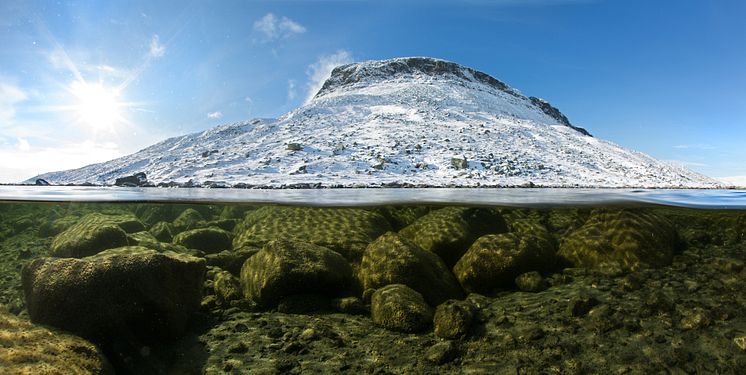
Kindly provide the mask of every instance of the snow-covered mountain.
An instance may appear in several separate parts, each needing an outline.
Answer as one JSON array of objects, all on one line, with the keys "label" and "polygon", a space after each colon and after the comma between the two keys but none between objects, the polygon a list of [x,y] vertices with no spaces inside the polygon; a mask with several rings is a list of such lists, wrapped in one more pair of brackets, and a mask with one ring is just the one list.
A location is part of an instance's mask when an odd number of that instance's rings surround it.
[{"label": "snow-covered mountain", "polygon": [[222,181],[229,185],[242,184],[277,187],[299,184],[320,184],[324,186],[382,186],[399,185],[454,186],[508,186],[531,185],[554,187],[588,186],[601,187],[715,187],[719,183],[704,176],[594,137],[581,128],[574,127],[562,113],[544,100],[526,96],[487,74],[450,62],[429,58],[399,58],[389,60],[364,62],[337,67],[315,97],[303,106],[277,119],[257,119],[219,126],[202,132],[168,139],[128,156],[78,169],[44,174],[28,180],[44,179],[54,184],[80,183],[113,184],[116,178],[144,172],[151,183]]}]

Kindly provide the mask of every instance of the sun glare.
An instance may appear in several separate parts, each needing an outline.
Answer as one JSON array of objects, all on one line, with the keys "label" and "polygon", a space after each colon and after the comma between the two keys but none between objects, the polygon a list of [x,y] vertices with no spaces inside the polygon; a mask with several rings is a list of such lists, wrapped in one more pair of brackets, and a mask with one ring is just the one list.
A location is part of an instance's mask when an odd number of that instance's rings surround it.
[{"label": "sun glare", "polygon": [[77,101],[74,106],[74,110],[80,121],[95,129],[112,129],[116,123],[121,119],[121,110],[122,104],[119,100],[119,93],[117,90],[105,87],[101,84],[76,81],[70,85],[70,91],[75,97]]}]

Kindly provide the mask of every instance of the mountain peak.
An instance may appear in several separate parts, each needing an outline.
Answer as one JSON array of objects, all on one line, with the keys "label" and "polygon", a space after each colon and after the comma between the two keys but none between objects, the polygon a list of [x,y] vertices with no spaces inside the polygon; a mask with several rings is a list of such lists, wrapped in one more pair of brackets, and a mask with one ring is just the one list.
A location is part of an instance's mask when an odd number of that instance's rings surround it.
[{"label": "mountain peak", "polygon": [[649,187],[713,187],[716,182],[687,170],[588,135],[585,130],[572,126],[565,115],[545,100],[527,96],[486,74],[452,62],[424,57],[410,57],[345,65],[336,68],[317,95],[308,103],[277,119],[263,119],[224,125],[201,132],[168,139],[128,156],[75,170],[49,173],[37,177],[55,184],[76,183],[113,184],[125,177],[145,174],[149,183],[171,185],[282,187],[295,186],[440,186]]},{"label": "mountain peak", "polygon": [[582,128],[573,126],[566,116],[548,102],[542,99],[534,97],[527,97],[503,82],[483,72],[452,62],[440,59],[428,57],[404,57],[384,60],[375,60],[343,65],[334,68],[330,76],[314,98],[319,98],[339,90],[358,86],[373,85],[383,82],[402,79],[411,80],[416,77],[430,79],[441,79],[456,82],[466,82],[484,86],[506,93],[519,99],[524,99],[528,101],[539,110],[559,123],[572,128],[585,135],[590,136],[589,132]]}]

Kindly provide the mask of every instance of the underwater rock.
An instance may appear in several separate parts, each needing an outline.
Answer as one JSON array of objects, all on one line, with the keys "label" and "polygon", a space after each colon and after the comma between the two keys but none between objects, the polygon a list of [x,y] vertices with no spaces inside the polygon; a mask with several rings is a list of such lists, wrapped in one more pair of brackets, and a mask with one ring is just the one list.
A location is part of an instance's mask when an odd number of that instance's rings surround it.
[{"label": "underwater rock", "polygon": [[533,271],[521,274],[515,278],[515,284],[518,289],[525,292],[539,292],[547,289],[548,285],[539,272]]},{"label": "underwater rock", "polygon": [[207,254],[204,257],[208,266],[215,266],[225,270],[236,276],[239,276],[241,268],[247,259],[257,253],[261,248],[257,248],[245,247],[238,250],[225,250],[217,253]]},{"label": "underwater rock", "polygon": [[159,241],[164,242],[172,242],[173,239],[174,225],[168,222],[162,221],[153,225],[148,231]]},{"label": "underwater rock", "polygon": [[539,236],[528,234],[520,236],[514,233],[492,234],[481,237],[473,244],[453,268],[454,274],[466,292],[475,292],[485,294],[491,293],[498,289],[512,287],[516,277],[522,273],[534,270],[545,271],[554,266],[555,262],[554,250],[551,245]]},{"label": "underwater rock", "polygon": [[418,219],[431,211],[431,207],[421,206],[407,206],[403,207],[393,206],[379,207],[374,211],[384,216],[391,225],[393,229],[397,231],[413,223]]},{"label": "underwater rock", "polygon": [[196,228],[198,227],[199,222],[204,220],[202,214],[196,210],[191,208],[187,208],[173,221],[173,225],[176,231],[176,232],[180,232]]},{"label": "underwater rock", "polygon": [[291,240],[307,242],[328,248],[342,255],[351,262],[359,262],[367,245],[380,235],[391,230],[389,223],[379,214],[361,209],[349,208],[323,208],[267,206],[247,213],[243,222],[238,225],[235,230],[236,235],[233,241],[233,249],[240,249],[246,247],[260,247],[271,240]]},{"label": "underwater rock", "polygon": [[243,296],[239,279],[231,274],[230,272],[224,271],[219,271],[214,277],[213,288],[218,301],[222,304],[227,304],[232,301],[241,299]]},{"label": "underwater rock", "polygon": [[453,341],[443,341],[435,344],[428,349],[425,354],[425,358],[429,361],[437,365],[441,365],[452,361],[458,357],[458,349],[456,345]]},{"label": "underwater rock", "polygon": [[160,242],[148,231],[142,231],[138,232],[127,234],[128,244],[131,246],[143,246],[153,248],[146,244],[156,243]]},{"label": "underwater rock", "polygon": [[132,335],[145,342],[176,337],[183,333],[190,315],[198,309],[201,300],[205,263],[203,259],[171,252],[159,253],[151,249],[135,246],[108,250],[83,259],[65,258],[38,258],[27,265],[22,272],[22,284],[29,314],[34,322],[48,325],[69,331],[89,339],[102,341],[113,340],[122,335],[128,337]]},{"label": "underwater rock", "polygon": [[351,267],[344,258],[338,253],[322,246],[297,241],[277,240],[268,242],[258,253],[247,259],[241,270],[240,280],[243,291],[245,297],[257,303],[268,307],[275,305],[283,298],[291,295],[313,293],[333,295],[349,286],[352,274]]},{"label": "underwater rock", "polygon": [[594,210],[584,225],[563,238],[559,247],[558,256],[576,267],[596,268],[605,263],[615,263],[625,270],[633,270],[646,267],[659,267],[671,264],[674,252],[679,243],[678,234],[672,224],[665,218],[650,212],[627,210],[600,210]]},{"label": "underwater rock", "polygon": [[96,346],[82,338],[33,324],[29,321],[21,319],[1,309],[0,310],[0,372],[7,374],[111,374],[115,373],[108,361]]},{"label": "underwater rock", "polygon": [[374,323],[389,330],[410,333],[423,331],[429,327],[432,322],[433,316],[432,308],[427,304],[421,294],[405,285],[399,284],[391,284],[375,291],[372,296],[371,303],[371,316]]},{"label": "underwater rock", "polygon": [[421,293],[428,303],[435,306],[448,299],[462,298],[463,292],[457,280],[439,257],[434,253],[420,249],[417,245],[393,232],[387,232],[368,245],[362,259],[358,275],[364,289],[376,289],[391,284],[404,284]]},{"label": "underwater rock", "polygon": [[51,245],[52,255],[58,257],[69,257],[78,258],[93,255],[104,250],[128,245],[126,232],[115,223],[110,220],[106,215],[95,213],[86,215],[75,224],[56,236],[53,240]]},{"label": "underwater rock", "polygon": [[202,228],[185,231],[178,234],[173,238],[173,243],[187,248],[200,250],[209,253],[216,253],[225,250],[230,250],[232,243],[231,233],[215,227],[209,227],[207,228]]},{"label": "underwater rock", "polygon": [[411,240],[421,248],[432,252],[441,257],[447,266],[452,267],[461,257],[475,240],[482,235],[489,233],[502,233],[507,231],[506,223],[500,215],[492,209],[459,207],[447,207],[430,212],[399,232],[401,236]]},{"label": "underwater rock", "polygon": [[433,322],[435,336],[446,339],[454,339],[466,337],[471,327],[474,315],[475,307],[468,301],[449,300],[436,307]]}]

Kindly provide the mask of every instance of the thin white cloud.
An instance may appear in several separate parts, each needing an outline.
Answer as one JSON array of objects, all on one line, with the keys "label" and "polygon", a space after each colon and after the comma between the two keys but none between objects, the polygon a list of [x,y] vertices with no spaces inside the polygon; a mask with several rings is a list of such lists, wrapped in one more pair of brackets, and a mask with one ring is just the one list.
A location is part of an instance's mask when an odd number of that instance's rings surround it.
[{"label": "thin white cloud", "polygon": [[153,35],[153,36],[150,43],[149,50],[149,55],[154,58],[158,58],[162,57],[165,53],[166,49],[165,46],[160,43],[159,36],[157,35]]},{"label": "thin white cloud", "polygon": [[207,117],[211,119],[219,119],[223,117],[223,116],[222,112],[218,111],[214,111],[216,112],[211,112],[207,114]]},{"label": "thin white cloud", "polygon": [[16,85],[8,83],[0,82],[0,126],[10,123],[14,119],[16,111],[16,104],[28,99],[28,94]]},{"label": "thin white cloud", "polygon": [[296,84],[295,80],[290,79],[289,81],[288,79],[287,99],[290,101],[294,100],[297,97]]},{"label": "thin white cloud", "polygon": [[262,33],[266,41],[271,41],[289,37],[296,34],[301,34],[306,32],[306,28],[297,22],[283,16],[279,18],[272,13],[268,13],[264,16],[253,23],[253,29],[257,32]]},{"label": "thin white cloud", "polygon": [[338,66],[352,62],[352,55],[349,51],[343,50],[339,50],[333,54],[320,56],[318,60],[307,68],[306,73],[309,79],[307,86],[307,97],[306,102],[310,101],[322,87],[324,83],[330,76],[333,69]]},{"label": "thin white cloud", "polygon": [[29,151],[31,148],[30,144],[27,139],[23,138],[18,138],[18,141],[17,146],[20,151]]}]

